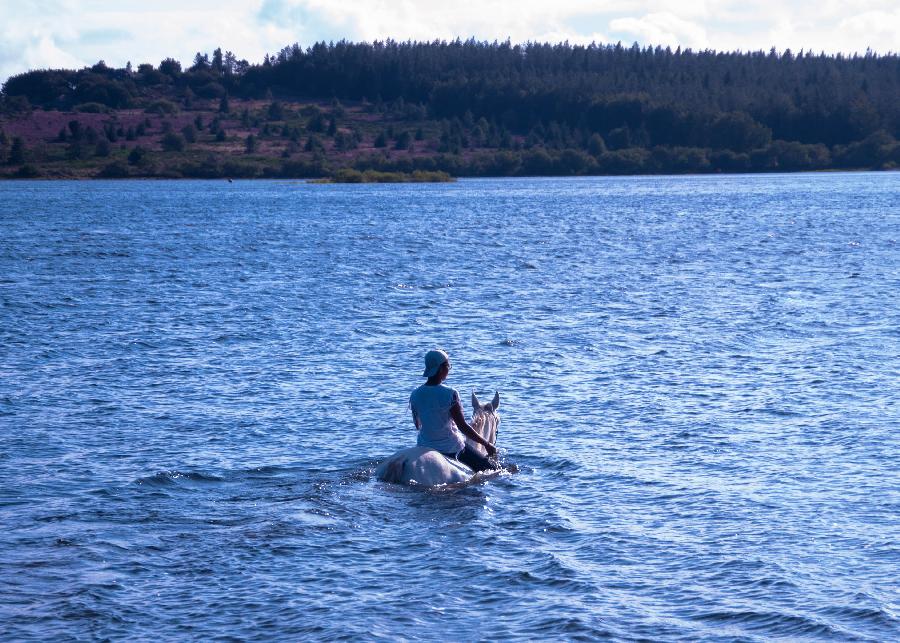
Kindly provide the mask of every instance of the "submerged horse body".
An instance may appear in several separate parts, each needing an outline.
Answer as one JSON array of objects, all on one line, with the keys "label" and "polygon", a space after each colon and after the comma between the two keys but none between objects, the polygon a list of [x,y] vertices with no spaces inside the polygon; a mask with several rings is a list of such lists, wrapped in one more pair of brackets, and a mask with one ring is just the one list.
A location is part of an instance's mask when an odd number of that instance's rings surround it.
[{"label": "submerged horse body", "polygon": [[[425,486],[431,486],[466,482],[474,476],[474,472],[468,467],[454,459],[449,458],[438,451],[427,447],[415,446],[398,451],[381,463],[375,470],[375,476],[380,480],[387,482],[406,484],[412,483]],[[500,401],[498,392],[490,403],[481,404],[473,391],[472,397],[473,413],[471,426],[491,445],[496,444],[497,430],[500,419],[497,413]],[[488,456],[483,446],[467,438],[467,444],[481,455]]]}]

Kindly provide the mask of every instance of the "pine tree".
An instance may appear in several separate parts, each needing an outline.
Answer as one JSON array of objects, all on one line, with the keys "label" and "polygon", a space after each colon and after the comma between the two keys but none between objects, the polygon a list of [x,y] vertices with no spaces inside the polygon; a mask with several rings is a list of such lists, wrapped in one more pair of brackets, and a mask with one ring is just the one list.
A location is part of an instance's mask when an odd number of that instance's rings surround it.
[{"label": "pine tree", "polygon": [[24,142],[21,137],[14,137],[12,140],[12,144],[7,162],[11,165],[20,165],[24,163],[26,159],[26,154],[27,150]]},{"label": "pine tree", "polygon": [[223,54],[221,48],[216,48],[213,53],[213,59],[212,57],[211,67],[214,72],[221,74],[224,68]]}]

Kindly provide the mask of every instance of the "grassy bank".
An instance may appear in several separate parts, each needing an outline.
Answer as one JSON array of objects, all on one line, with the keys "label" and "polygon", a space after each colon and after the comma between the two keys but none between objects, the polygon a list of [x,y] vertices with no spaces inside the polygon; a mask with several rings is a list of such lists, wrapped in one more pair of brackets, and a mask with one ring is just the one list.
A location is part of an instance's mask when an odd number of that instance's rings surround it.
[{"label": "grassy bank", "polygon": [[775,140],[746,151],[697,147],[658,146],[607,146],[598,135],[582,145],[575,139],[547,140],[513,133],[486,119],[433,119],[421,112],[374,106],[368,102],[247,100],[232,99],[227,106],[216,100],[191,100],[189,106],[157,98],[142,108],[57,111],[31,108],[0,114],[0,178],[323,178],[341,182],[391,181],[377,174],[404,174],[403,180],[438,180],[440,174],[463,177],[488,176],[554,176],[809,171],[835,169],[893,169],[900,166],[900,144],[886,132],[877,132],[856,143],[832,146]]},{"label": "grassy bank", "polygon": [[400,172],[381,172],[370,170],[362,172],[351,169],[342,169],[329,177],[313,180],[314,183],[439,183],[452,182],[456,179],[445,172],[437,171],[433,172],[415,171],[410,173]]}]

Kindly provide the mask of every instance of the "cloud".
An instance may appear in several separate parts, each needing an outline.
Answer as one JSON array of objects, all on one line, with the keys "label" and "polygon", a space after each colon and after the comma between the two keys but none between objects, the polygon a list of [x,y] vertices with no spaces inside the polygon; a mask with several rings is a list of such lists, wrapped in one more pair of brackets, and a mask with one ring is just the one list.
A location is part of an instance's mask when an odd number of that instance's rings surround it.
[{"label": "cloud", "polygon": [[318,40],[448,39],[473,37],[486,40],[541,41],[600,42],[637,40],[643,45],[664,45],[724,50],[784,48],[833,51],[863,51],[870,46],[884,53],[896,47],[897,0],[695,0],[691,2],[676,0],[520,0],[514,4],[504,0],[458,0],[454,3],[432,0],[344,0],[340,4],[329,0],[263,0],[259,15],[260,22],[280,31],[289,41],[307,45]]},{"label": "cloud", "polygon": [[[475,38],[481,40],[543,41],[554,42],[568,41],[583,43],[606,38],[602,27],[608,21],[591,19],[599,13],[631,5],[635,2],[612,1],[600,2],[585,0],[520,0],[514,4],[505,0],[457,0],[453,2],[426,0],[345,0],[339,4],[325,0],[264,0],[259,15],[264,24],[276,24],[286,33],[293,34],[302,45],[322,38],[319,34],[327,33],[326,40],[341,38],[360,41],[383,40],[389,38],[397,40],[446,40]],[[578,24],[580,18],[587,18],[586,23]],[[317,25],[328,25],[320,30]]]},{"label": "cloud", "polygon": [[613,33],[632,34],[640,43],[664,46],[683,46],[695,49],[703,49],[709,47],[709,41],[705,29],[700,25],[667,12],[649,14],[640,18],[623,18],[612,20],[609,26]]},{"label": "cloud", "polygon": [[900,32],[900,7],[891,11],[869,11],[841,21],[839,25],[839,31],[844,34],[847,39],[853,41],[866,41],[872,43],[872,47],[886,52],[889,47],[896,53],[900,47],[900,41],[897,36]]},{"label": "cloud", "polygon": [[60,39],[73,37],[76,32],[68,29],[64,26],[59,26],[54,30],[53,22],[48,16],[54,16],[66,11],[66,3],[57,1],[48,2],[39,0],[30,8],[18,3],[0,8],[0,81],[11,75],[35,67],[61,68],[81,65],[82,61],[58,43]]}]

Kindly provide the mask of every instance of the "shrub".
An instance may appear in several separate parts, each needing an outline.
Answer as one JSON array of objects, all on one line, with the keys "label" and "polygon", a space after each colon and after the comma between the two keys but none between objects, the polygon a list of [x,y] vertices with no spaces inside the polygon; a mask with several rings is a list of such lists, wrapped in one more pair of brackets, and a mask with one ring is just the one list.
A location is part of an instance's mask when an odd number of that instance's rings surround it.
[{"label": "shrub", "polygon": [[309,178],[322,176],[323,170],[321,164],[314,162],[309,162],[301,160],[295,160],[293,161],[286,161],[282,164],[281,171],[281,176],[291,178]]},{"label": "shrub", "polygon": [[95,148],[95,156],[100,157],[108,157],[110,154],[110,145],[108,139],[101,139],[96,142]]},{"label": "shrub", "polygon": [[229,161],[224,163],[221,169],[222,176],[226,176],[238,178],[255,178],[258,174],[258,169],[256,165],[233,161]]},{"label": "shrub", "polygon": [[80,139],[73,139],[71,143],[67,146],[66,151],[67,158],[74,160],[82,159],[88,156],[89,153],[86,144]]},{"label": "shrub", "polygon": [[84,113],[106,113],[110,111],[108,107],[98,102],[85,102],[77,105],[73,108],[75,112]]},{"label": "shrub", "polygon": [[[649,169],[664,173],[683,173],[688,172],[695,173],[707,171],[711,167],[705,148],[669,147],[660,146],[653,149],[651,153],[651,163]],[[716,157],[726,162],[736,154],[730,150],[724,150]],[[723,153],[727,152],[730,157]]]},{"label": "shrub", "polygon": [[200,162],[186,163],[179,166],[179,170],[183,177],[190,178],[218,178],[222,176],[221,170],[215,157],[213,156],[207,158],[204,162]]},{"label": "shrub", "polygon": [[146,160],[146,150],[139,145],[134,147],[131,151],[128,156],[128,163],[131,165],[142,165]]},{"label": "shrub", "polygon": [[185,147],[186,143],[184,137],[174,132],[171,131],[162,136],[161,143],[163,150],[173,152],[182,151]]},{"label": "shrub", "polygon": [[321,114],[321,110],[317,105],[311,104],[303,107],[300,111],[301,115],[307,118],[311,118],[317,116]]},{"label": "shrub", "polygon": [[192,143],[196,142],[196,129],[193,124],[189,124],[184,126],[181,131],[184,138],[188,143]]},{"label": "shrub", "polygon": [[719,151],[712,151],[709,155],[709,160],[713,169],[728,172],[747,172],[750,168],[750,155],[743,153],[735,153],[730,150],[723,150]]},{"label": "shrub", "polygon": [[641,148],[626,148],[628,149],[619,150],[601,155],[598,159],[599,171],[608,174],[637,174],[645,171],[651,153]]},{"label": "shrub", "polygon": [[571,149],[564,149],[558,160],[559,172],[566,175],[578,175],[588,173],[595,168],[595,163],[594,158],[579,150]]},{"label": "shrub", "polygon": [[306,126],[306,130],[309,132],[316,132],[320,133],[326,131],[326,121],[324,116],[319,112],[312,117],[311,117]]},{"label": "shrub", "polygon": [[226,90],[219,82],[209,82],[196,89],[196,94],[202,98],[211,99],[222,99],[226,94]]},{"label": "shrub", "polygon": [[27,113],[32,111],[32,106],[27,97],[18,95],[13,96],[7,96],[4,101],[4,106],[7,111],[14,114],[19,113]]},{"label": "shrub", "polygon": [[417,182],[451,182],[456,180],[446,172],[438,171],[426,171],[416,170],[410,173],[404,172],[387,172],[372,170],[361,171],[349,168],[341,168],[330,177],[318,182],[331,183],[394,183]]},{"label": "shrub", "polygon": [[17,178],[24,178],[22,179],[35,178],[41,176],[41,172],[35,166],[28,164],[24,164],[13,174]]},{"label": "shrub", "polygon": [[344,151],[354,149],[358,147],[360,137],[356,131],[348,133],[344,131],[338,131],[335,137],[335,150]]},{"label": "shrub", "polygon": [[164,99],[160,99],[152,102],[145,110],[146,113],[156,114],[161,116],[174,114],[178,112],[178,106],[170,101]]},{"label": "shrub", "polygon": [[885,131],[877,131],[864,139],[850,144],[842,148],[835,154],[837,163],[843,167],[862,168],[876,168],[886,161],[892,158],[896,144],[895,138]]},{"label": "shrub", "polygon": [[400,150],[405,150],[409,149],[412,145],[412,137],[409,132],[405,131],[400,133],[397,137],[395,144],[395,149]]},{"label": "shrub", "polygon": [[280,121],[284,119],[284,109],[282,104],[277,101],[273,101],[269,106],[267,112],[267,116],[268,120],[275,121]]},{"label": "shrub", "polygon": [[9,153],[8,162],[11,165],[18,165],[24,163],[26,159],[26,152],[27,152],[25,144],[21,137],[14,137],[12,143],[11,149]]},{"label": "shrub", "polygon": [[814,170],[826,167],[831,162],[831,157],[827,148],[820,144],[808,145],[793,141],[777,140],[765,148],[754,151],[750,153],[751,164],[754,170],[769,171],[793,171]]},{"label": "shrub", "polygon": [[325,150],[322,144],[315,135],[310,135],[308,138],[304,147],[304,150],[308,152],[313,152]]},{"label": "shrub", "polygon": [[130,173],[127,166],[120,161],[115,161],[106,165],[98,172],[97,177],[102,178],[126,178],[130,176]]},{"label": "shrub", "polygon": [[588,147],[589,152],[595,156],[599,156],[608,151],[603,137],[598,133],[594,133],[589,140]]}]

